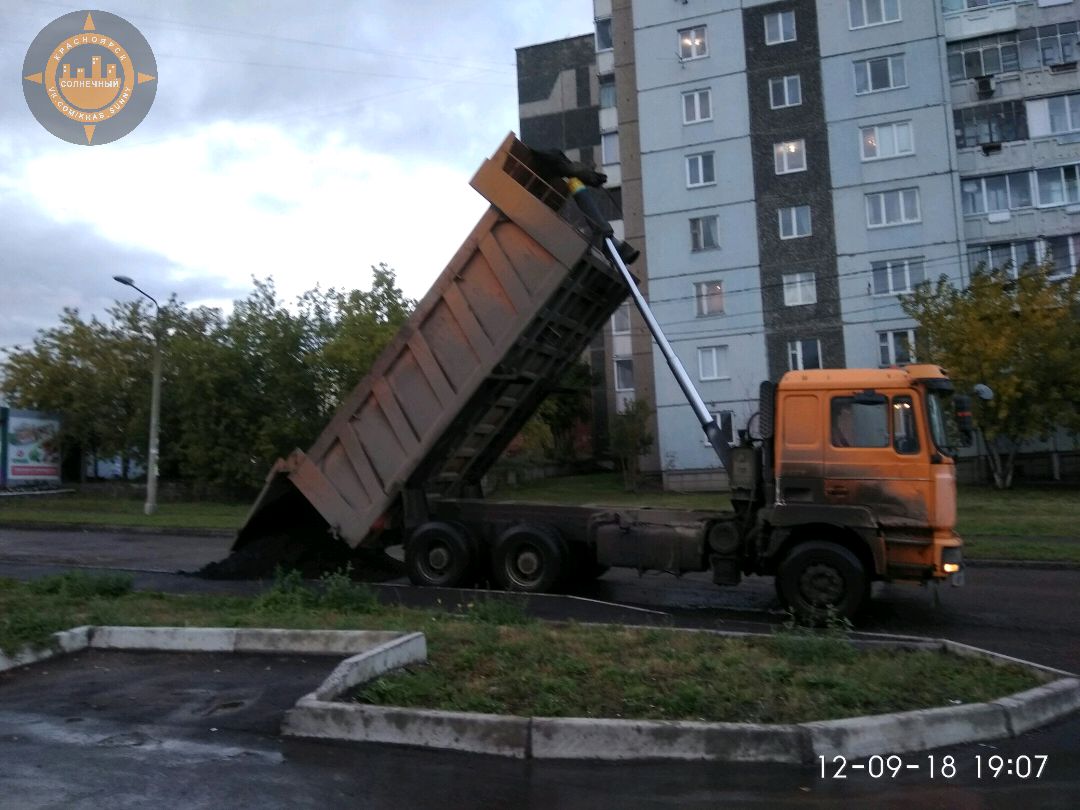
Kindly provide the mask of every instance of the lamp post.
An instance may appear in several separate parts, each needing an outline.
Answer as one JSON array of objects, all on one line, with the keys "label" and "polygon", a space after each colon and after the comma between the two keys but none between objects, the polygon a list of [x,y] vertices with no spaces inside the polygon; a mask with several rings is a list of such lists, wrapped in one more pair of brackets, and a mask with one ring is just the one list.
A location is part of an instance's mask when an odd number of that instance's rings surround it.
[{"label": "lamp post", "polygon": [[129,276],[115,275],[114,280],[124,285],[131,287],[151,301],[155,307],[154,336],[151,407],[150,420],[146,500],[143,514],[150,515],[156,513],[159,445],[159,427],[161,371],[160,307],[156,299],[138,287]]}]

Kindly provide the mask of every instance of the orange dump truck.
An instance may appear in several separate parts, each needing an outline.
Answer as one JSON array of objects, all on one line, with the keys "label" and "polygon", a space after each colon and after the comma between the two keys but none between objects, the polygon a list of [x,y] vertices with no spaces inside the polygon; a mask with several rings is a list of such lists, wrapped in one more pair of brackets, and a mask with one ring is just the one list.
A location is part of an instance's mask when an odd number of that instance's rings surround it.
[{"label": "orange dump truck", "polygon": [[[758,435],[729,448],[642,298],[606,225],[576,179],[551,178],[529,150],[510,135],[471,181],[492,205],[403,327],[310,449],[278,461],[236,540],[234,552],[252,551],[269,538],[287,535],[296,543],[322,544],[329,536],[361,550],[402,544],[409,576],[416,585],[461,586],[483,581],[514,590],[542,593],[619,566],[676,573],[710,570],[717,585],[735,585],[743,574],[775,574],[780,599],[810,620],[856,613],[874,580],[930,581],[962,577],[961,542],[954,532],[956,489],[949,434],[951,383],[937,366],[790,372],[777,385],[762,383]],[[492,502],[481,497],[481,478],[628,293],[633,297],[731,480],[733,511],[700,512]]]}]

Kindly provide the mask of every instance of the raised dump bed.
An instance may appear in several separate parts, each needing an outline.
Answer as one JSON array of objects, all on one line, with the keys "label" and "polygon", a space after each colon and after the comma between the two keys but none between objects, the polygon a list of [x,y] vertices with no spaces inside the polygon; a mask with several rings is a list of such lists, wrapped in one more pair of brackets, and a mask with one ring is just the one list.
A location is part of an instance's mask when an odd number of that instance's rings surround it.
[{"label": "raised dump bed", "polygon": [[483,475],[628,293],[624,283],[594,246],[587,227],[580,229],[569,221],[576,213],[563,181],[539,176],[530,151],[510,135],[470,182],[491,204],[407,322],[345,401],[311,448],[277,460],[237,539],[234,549],[289,526],[319,524],[356,548],[401,505],[404,491],[452,497],[475,492]]}]

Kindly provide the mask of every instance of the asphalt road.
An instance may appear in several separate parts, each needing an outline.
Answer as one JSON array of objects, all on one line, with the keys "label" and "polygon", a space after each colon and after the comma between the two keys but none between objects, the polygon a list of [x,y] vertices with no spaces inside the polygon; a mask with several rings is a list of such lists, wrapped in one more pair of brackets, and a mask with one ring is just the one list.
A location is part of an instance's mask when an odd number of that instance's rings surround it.
[{"label": "asphalt road", "polygon": [[[292,662],[190,657],[179,665],[175,656],[87,653],[0,675],[0,808],[63,807],[374,807],[653,808],[831,806],[1013,808],[1019,806],[1080,807],[1080,719],[1077,715],[1014,740],[945,749],[904,758],[921,768],[879,780],[849,769],[847,779],[823,778],[817,768],[684,763],[606,764],[513,761],[454,753],[282,740],[274,733],[282,711],[317,679],[322,667]],[[969,570],[966,588],[941,588],[936,601],[929,589],[883,586],[860,626],[861,630],[947,637],[1071,671],[1080,671],[1080,612],[1075,607],[1080,571],[977,567]],[[736,589],[717,589],[703,577],[670,578],[612,572],[572,597],[530,598],[529,610],[545,617],[572,616],[581,620],[672,623],[685,626],[762,630],[781,621],[769,581],[752,578]],[[194,569],[225,554],[228,539],[98,532],[43,532],[0,529],[0,576],[28,578],[74,566],[134,570],[138,588],[252,592],[258,583],[207,582],[166,572]],[[976,756],[1049,756],[1039,779],[975,774]],[[412,603],[465,601],[469,594],[424,591],[393,583],[378,586],[381,598]],[[955,776],[929,778],[929,754],[954,757]]]}]

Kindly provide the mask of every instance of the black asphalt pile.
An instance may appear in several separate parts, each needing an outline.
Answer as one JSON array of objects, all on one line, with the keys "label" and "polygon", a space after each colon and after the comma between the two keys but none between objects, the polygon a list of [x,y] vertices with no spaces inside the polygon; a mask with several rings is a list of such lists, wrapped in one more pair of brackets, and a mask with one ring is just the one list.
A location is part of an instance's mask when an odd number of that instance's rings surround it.
[{"label": "black asphalt pile", "polygon": [[344,542],[325,533],[283,533],[267,535],[251,541],[222,560],[210,563],[193,573],[202,578],[219,580],[258,579],[272,578],[279,569],[283,571],[299,571],[304,578],[313,579],[325,574],[349,569],[353,579],[365,581],[384,581],[405,575],[403,565],[380,550],[352,549]]}]

